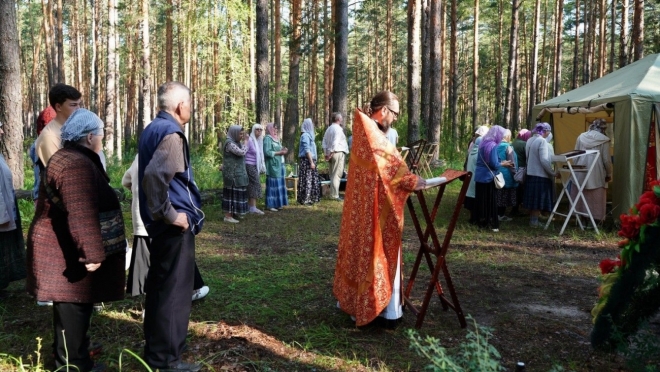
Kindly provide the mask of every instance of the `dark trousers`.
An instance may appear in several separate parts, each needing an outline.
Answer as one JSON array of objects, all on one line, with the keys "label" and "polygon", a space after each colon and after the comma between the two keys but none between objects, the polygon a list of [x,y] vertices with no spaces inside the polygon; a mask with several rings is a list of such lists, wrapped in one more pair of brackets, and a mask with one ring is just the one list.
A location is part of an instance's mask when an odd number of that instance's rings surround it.
[{"label": "dark trousers", "polygon": [[178,364],[187,334],[188,325],[191,308],[191,296],[194,280],[195,252],[195,237],[189,230],[182,234],[180,228],[171,226],[164,232],[152,238],[150,250],[151,256],[151,264],[146,283],[145,316],[144,322],[145,350],[144,354],[145,360],[152,367],[166,368]]},{"label": "dark trousers", "polygon": [[195,290],[199,289],[205,285],[205,283],[199,271],[198,267],[195,261],[194,268],[194,284],[193,289]]},{"label": "dark trousers", "polygon": [[93,307],[92,303],[87,304],[58,302],[53,302],[53,309],[54,341],[53,345],[55,357],[56,368],[68,365],[77,367],[79,371],[84,372],[90,371],[94,364],[89,355],[88,346],[89,348],[90,339],[88,335]]}]

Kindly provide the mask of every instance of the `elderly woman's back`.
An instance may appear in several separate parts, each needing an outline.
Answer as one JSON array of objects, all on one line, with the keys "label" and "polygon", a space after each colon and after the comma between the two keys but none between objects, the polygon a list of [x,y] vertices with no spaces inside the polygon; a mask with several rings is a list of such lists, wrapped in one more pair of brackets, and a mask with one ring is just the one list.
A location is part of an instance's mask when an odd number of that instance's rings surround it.
[{"label": "elderly woman's back", "polygon": [[[93,303],[123,299],[125,282],[125,246],[120,204],[105,172],[97,153],[103,136],[102,122],[93,114],[85,110],[71,115],[63,128],[62,137],[65,142],[64,148],[56,152],[49,161],[44,176],[45,181],[40,187],[36,211],[28,236],[28,266],[27,291],[41,301],[50,300],[54,302],[55,333],[54,350],[57,368],[70,363],[82,371],[89,371],[93,364],[86,350],[90,340],[86,335]],[[113,223],[109,220],[104,226],[116,226],[122,234],[113,236],[112,242],[102,234],[101,219],[109,215],[114,216]],[[68,141],[67,125],[75,126],[82,121],[84,125],[77,128],[72,140]],[[111,253],[106,251],[109,242],[124,249]],[[66,339],[62,338],[60,330],[66,330]]]}]

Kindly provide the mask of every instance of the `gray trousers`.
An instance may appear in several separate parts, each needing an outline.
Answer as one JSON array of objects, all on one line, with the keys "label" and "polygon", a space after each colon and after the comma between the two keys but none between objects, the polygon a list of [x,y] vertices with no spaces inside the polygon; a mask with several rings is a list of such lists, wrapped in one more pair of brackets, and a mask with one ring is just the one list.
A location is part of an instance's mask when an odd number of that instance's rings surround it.
[{"label": "gray trousers", "polygon": [[329,171],[331,184],[330,185],[330,197],[335,199],[339,197],[339,190],[341,178],[342,174],[344,170],[345,160],[345,152],[335,152],[332,156],[329,161],[330,167]]}]

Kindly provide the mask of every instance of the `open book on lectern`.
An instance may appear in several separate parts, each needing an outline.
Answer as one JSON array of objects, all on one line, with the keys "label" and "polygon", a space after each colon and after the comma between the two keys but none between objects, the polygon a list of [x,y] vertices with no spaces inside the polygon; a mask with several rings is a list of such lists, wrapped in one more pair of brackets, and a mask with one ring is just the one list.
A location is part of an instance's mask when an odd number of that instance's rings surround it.
[{"label": "open book on lectern", "polygon": [[447,178],[445,177],[436,177],[432,178],[426,179],[426,184],[424,188],[425,189],[427,189],[432,188],[447,182]]}]

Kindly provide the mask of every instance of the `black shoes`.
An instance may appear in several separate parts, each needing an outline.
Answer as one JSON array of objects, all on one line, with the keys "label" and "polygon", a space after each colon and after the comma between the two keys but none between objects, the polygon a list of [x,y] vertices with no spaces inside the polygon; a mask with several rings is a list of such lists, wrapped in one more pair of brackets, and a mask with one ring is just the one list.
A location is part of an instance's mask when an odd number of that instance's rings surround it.
[{"label": "black shoes", "polygon": [[194,363],[179,362],[176,366],[172,366],[163,368],[159,367],[150,367],[154,372],[158,371],[163,372],[195,372],[200,371],[202,367],[200,364]]}]

